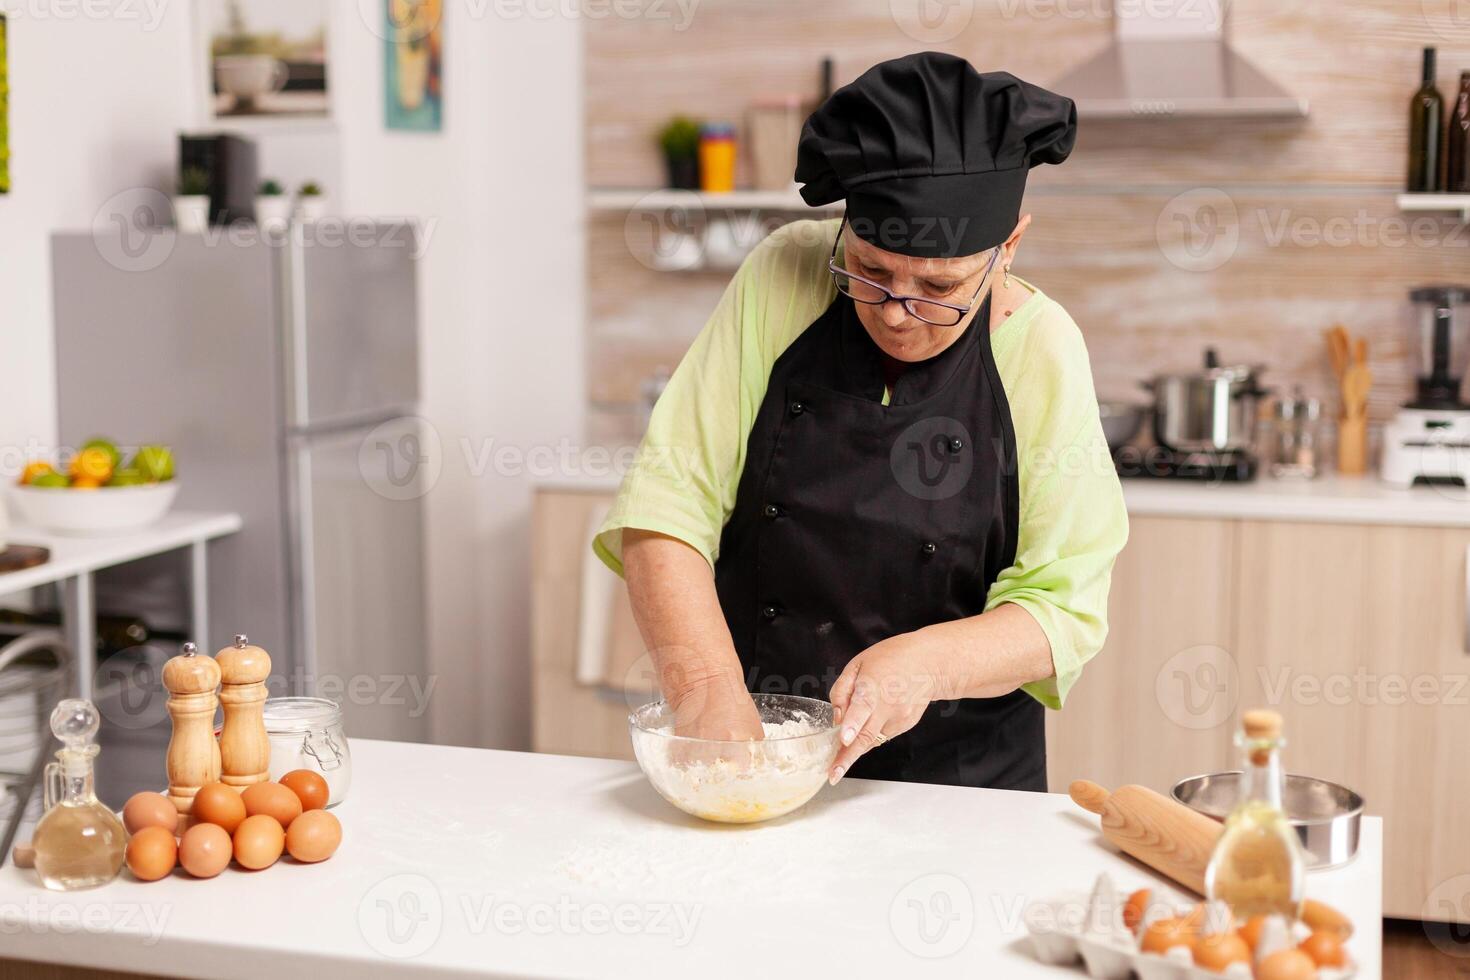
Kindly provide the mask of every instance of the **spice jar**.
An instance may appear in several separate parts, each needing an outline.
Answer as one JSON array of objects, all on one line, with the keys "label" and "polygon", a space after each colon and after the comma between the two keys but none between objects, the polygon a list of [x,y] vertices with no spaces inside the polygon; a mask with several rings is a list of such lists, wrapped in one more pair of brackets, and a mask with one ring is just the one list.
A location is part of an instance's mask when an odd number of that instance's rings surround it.
[{"label": "spice jar", "polygon": [[699,148],[701,187],[705,192],[729,192],[735,190],[735,175],[737,150],[734,126],[726,123],[715,123],[702,126]]},{"label": "spice jar", "polygon": [[1313,478],[1319,474],[1322,455],[1321,404],[1317,399],[1303,397],[1299,387],[1290,398],[1282,398],[1276,403],[1270,435],[1271,476],[1278,478]]},{"label": "spice jar", "polygon": [[264,704],[264,718],[271,749],[270,764],[270,779],[277,782],[286,773],[299,769],[305,769],[319,773],[327,782],[329,790],[328,808],[339,804],[346,796],[351,782],[351,758],[340,706],[332,700],[310,697],[269,698]]}]

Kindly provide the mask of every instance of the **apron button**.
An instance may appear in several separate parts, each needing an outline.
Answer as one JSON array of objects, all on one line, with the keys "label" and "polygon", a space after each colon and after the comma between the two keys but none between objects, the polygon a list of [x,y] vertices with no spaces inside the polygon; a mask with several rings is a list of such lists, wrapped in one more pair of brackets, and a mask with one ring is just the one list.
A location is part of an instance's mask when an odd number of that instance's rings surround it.
[{"label": "apron button", "polygon": [[922,546],[922,551],[925,556],[933,556],[937,551],[937,545],[931,541],[929,542],[925,542]]},{"label": "apron button", "polygon": [[793,400],[790,405],[790,411],[792,415],[801,415],[806,410],[806,406],[801,400]]},{"label": "apron button", "polygon": [[767,605],[762,610],[763,617],[768,620],[773,620],[778,614],[778,610],[776,606],[772,605]]},{"label": "apron button", "polygon": [[763,515],[769,519],[774,519],[781,515],[780,508],[774,504],[767,504],[763,509]]},{"label": "apron button", "polygon": [[963,447],[963,441],[958,437],[950,439],[949,448],[952,453],[959,453]]}]

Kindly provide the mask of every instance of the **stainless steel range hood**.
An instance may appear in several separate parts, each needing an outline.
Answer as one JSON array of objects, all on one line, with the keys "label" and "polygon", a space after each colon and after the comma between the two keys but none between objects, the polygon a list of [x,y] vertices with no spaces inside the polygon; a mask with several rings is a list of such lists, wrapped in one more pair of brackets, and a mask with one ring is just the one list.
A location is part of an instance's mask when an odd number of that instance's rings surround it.
[{"label": "stainless steel range hood", "polygon": [[1232,49],[1225,37],[1223,0],[1114,0],[1115,40],[1101,53],[1052,84],[1051,89],[1075,99],[1080,117],[1093,119],[1234,117],[1297,118],[1307,116],[1308,100],[1289,92]]}]

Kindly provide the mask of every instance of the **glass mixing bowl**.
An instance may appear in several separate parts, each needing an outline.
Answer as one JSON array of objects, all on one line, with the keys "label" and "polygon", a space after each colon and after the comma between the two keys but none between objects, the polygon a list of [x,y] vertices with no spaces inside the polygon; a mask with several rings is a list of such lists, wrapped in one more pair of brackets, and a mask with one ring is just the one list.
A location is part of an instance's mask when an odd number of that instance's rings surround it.
[{"label": "glass mixing bowl", "polygon": [[726,741],[674,736],[672,710],[664,700],[645,705],[629,715],[630,734],[638,764],[660,795],[686,813],[714,822],[751,823],[776,818],[798,809],[821,790],[839,748],[838,729],[833,722],[833,706],[828,702],[790,695],[754,694],[753,699],[768,734],[763,741]]}]

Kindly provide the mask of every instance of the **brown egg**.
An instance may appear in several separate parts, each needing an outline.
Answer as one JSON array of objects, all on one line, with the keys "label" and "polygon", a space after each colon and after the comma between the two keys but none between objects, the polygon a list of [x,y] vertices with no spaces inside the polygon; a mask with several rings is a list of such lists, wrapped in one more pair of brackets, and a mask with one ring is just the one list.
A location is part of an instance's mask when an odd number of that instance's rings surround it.
[{"label": "brown egg", "polygon": [[286,833],[286,848],[292,858],[305,863],[315,863],[331,857],[341,843],[342,829],[337,817],[325,810],[309,810],[296,819]]},{"label": "brown egg", "polygon": [[127,865],[134,876],[143,881],[155,881],[168,875],[175,867],[177,856],[177,844],[170,830],[157,826],[143,828],[133,835],[126,846],[125,857]]},{"label": "brown egg", "polygon": [[1316,965],[1308,955],[1296,949],[1282,949],[1267,957],[1260,963],[1256,972],[1256,980],[1312,980],[1316,975]]},{"label": "brown egg", "polygon": [[1184,917],[1156,920],[1145,930],[1140,945],[1143,952],[1163,954],[1166,950],[1175,946],[1191,946],[1196,936],[1196,931]]},{"label": "brown egg", "polygon": [[1125,904],[1123,911],[1123,920],[1126,927],[1132,932],[1136,933],[1143,919],[1151,893],[1151,889],[1143,888],[1137,890],[1130,895]]},{"label": "brown egg", "polygon": [[1341,938],[1334,932],[1318,930],[1314,932],[1297,947],[1309,956],[1319,967],[1324,966],[1342,967],[1347,962]]},{"label": "brown egg", "polygon": [[295,793],[301,803],[303,811],[307,811],[326,808],[330,796],[328,784],[320,774],[307,769],[290,771],[280,778],[280,783]]},{"label": "brown egg", "polygon": [[1246,942],[1235,931],[1231,931],[1202,936],[1195,941],[1192,948],[1193,961],[1204,969],[1215,972],[1223,972],[1231,963],[1240,962],[1249,964],[1251,960],[1251,951]]},{"label": "brown egg", "polygon": [[124,825],[130,834],[135,834],[146,827],[155,826],[161,827],[172,833],[176,829],[178,821],[178,810],[169,798],[159,793],[146,791],[134,794],[126,803],[122,813]]},{"label": "brown egg", "polygon": [[274,818],[265,814],[256,814],[246,818],[236,830],[233,836],[234,858],[244,867],[251,870],[259,870],[270,866],[280,857],[284,844],[284,831]]},{"label": "brown egg", "polygon": [[220,826],[228,834],[232,834],[247,815],[245,806],[239,791],[221,782],[213,782],[202,787],[195,796],[191,812],[195,820]]},{"label": "brown egg", "polygon": [[244,790],[242,797],[248,816],[265,815],[273,817],[282,828],[288,828],[292,821],[303,812],[302,802],[293,791],[278,783],[266,782],[251,785]]},{"label": "brown egg", "polygon": [[187,830],[180,841],[178,849],[179,864],[191,875],[197,878],[213,878],[227,867],[233,854],[233,843],[229,834],[220,826],[210,823],[196,823]]},{"label": "brown egg", "polygon": [[1266,917],[1262,915],[1257,915],[1249,918],[1239,931],[1242,937],[1254,953],[1257,946]]}]

